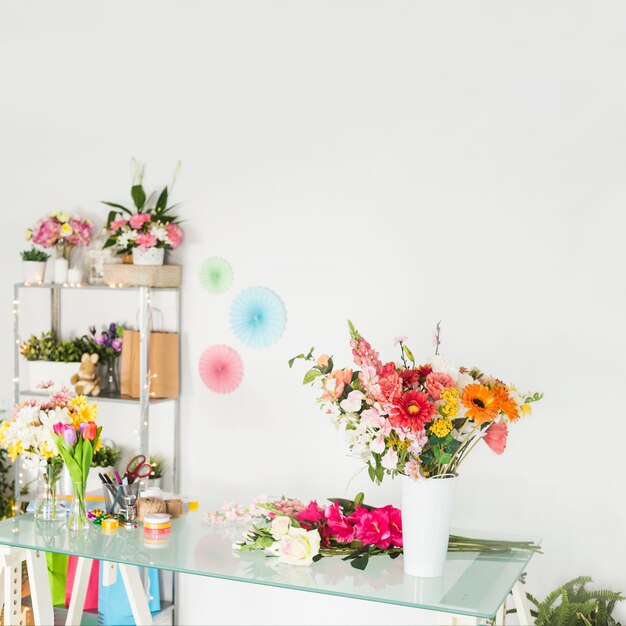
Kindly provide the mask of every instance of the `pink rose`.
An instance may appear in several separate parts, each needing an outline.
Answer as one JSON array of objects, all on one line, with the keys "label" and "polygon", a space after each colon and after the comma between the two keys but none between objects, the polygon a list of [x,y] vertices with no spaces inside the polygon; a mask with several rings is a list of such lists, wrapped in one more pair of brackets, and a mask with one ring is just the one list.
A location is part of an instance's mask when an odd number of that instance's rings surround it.
[{"label": "pink rose", "polygon": [[307,507],[299,513],[296,516],[297,521],[311,524],[315,525],[322,519],[324,518],[323,510],[319,506],[315,500],[314,500],[309,503]]},{"label": "pink rose", "polygon": [[129,220],[129,224],[133,229],[137,230],[141,228],[145,223],[150,221],[151,217],[149,213],[137,213],[132,216]]},{"label": "pink rose", "polygon": [[93,230],[93,225],[87,220],[77,217],[73,217],[69,220],[69,224],[73,230],[73,234],[68,239],[68,243],[71,245],[82,246],[86,246],[90,243]]},{"label": "pink rose", "polygon": [[141,233],[136,239],[135,241],[138,247],[143,250],[150,248],[155,247],[158,241],[156,236],[150,233]]},{"label": "pink rose", "polygon": [[439,400],[443,390],[447,388],[455,388],[455,381],[447,374],[438,372],[430,372],[426,378],[425,385],[429,393],[434,400]]},{"label": "pink rose", "polygon": [[338,543],[349,543],[353,541],[355,536],[355,529],[341,511],[337,502],[334,502],[326,508],[325,515],[329,529]]},{"label": "pink rose", "polygon": [[365,546],[374,545],[380,549],[387,549],[391,543],[391,535],[388,512],[383,509],[377,509],[363,515],[355,528],[356,532],[356,536]]},{"label": "pink rose", "polygon": [[33,230],[32,242],[45,248],[49,248],[55,246],[60,237],[60,230],[61,224],[56,220],[50,217],[39,219]]},{"label": "pink rose", "polygon": [[173,248],[177,248],[180,244],[182,240],[183,236],[183,231],[178,225],[170,223],[166,225],[166,229],[170,244]]}]

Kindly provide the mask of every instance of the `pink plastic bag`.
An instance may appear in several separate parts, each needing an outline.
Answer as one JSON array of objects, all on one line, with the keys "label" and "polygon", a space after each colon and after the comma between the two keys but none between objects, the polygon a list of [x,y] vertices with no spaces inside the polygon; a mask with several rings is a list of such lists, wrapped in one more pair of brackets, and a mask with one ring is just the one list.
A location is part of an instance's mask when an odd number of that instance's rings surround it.
[{"label": "pink plastic bag", "polygon": [[[84,610],[94,609],[98,609],[99,568],[99,561],[93,560],[85,601]],[[70,602],[72,589],[75,577],[75,573],[77,564],[77,557],[70,556],[69,559],[67,575],[65,601],[65,606],[68,607]]]}]

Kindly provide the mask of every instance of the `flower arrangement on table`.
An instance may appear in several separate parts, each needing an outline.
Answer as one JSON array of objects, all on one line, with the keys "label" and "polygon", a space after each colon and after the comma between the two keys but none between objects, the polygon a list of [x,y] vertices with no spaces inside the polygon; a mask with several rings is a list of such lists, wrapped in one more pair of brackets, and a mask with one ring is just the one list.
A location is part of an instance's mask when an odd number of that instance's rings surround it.
[{"label": "flower arrangement on table", "polygon": [[71,249],[76,246],[83,247],[88,245],[91,241],[93,230],[93,226],[90,221],[77,215],[71,216],[67,213],[59,211],[40,219],[33,228],[26,231],[25,238],[34,244],[46,249],[56,248],[58,257],[68,260]]},{"label": "flower arrangement on table", "polygon": [[133,254],[133,259],[136,264],[140,254],[150,250],[171,250],[177,248],[183,240],[183,230],[179,225],[180,219],[172,213],[176,206],[167,204],[178,170],[178,166],[169,190],[165,186],[157,197],[155,193],[147,195],[143,185],[144,167],[138,167],[135,177],[138,181],[130,187],[134,209],[112,202],[103,202],[112,209],[108,214],[106,225],[108,236],[103,248],[115,247],[120,255]]},{"label": "flower arrangement on table", "polygon": [[[314,499],[306,505],[298,499],[256,500],[248,508],[227,503],[221,512],[213,512],[205,515],[205,521],[214,524],[222,524],[237,521],[255,522],[244,534],[243,540],[235,543],[232,547],[238,551],[263,551],[270,556],[278,557],[280,562],[290,565],[307,566],[325,557],[340,556],[355,568],[362,570],[366,568],[370,558],[379,555],[386,555],[393,559],[403,553],[402,520],[400,509],[389,505],[377,508],[364,504],[364,496],[361,492],[354,500],[340,499],[329,499],[330,505],[321,506]],[[540,551],[539,546],[529,542],[483,540],[451,536],[448,551],[499,552],[514,549]]]},{"label": "flower arrangement on table", "polygon": [[384,364],[378,354],[349,321],[353,359],[358,369],[347,368],[335,369],[332,358],[325,354],[314,360],[314,348],[289,360],[290,368],[297,359],[316,362],[305,374],[303,383],[316,385],[322,393],[318,400],[322,409],[344,432],[351,454],[365,462],[372,482],[381,483],[385,475],[394,476],[402,474],[414,479],[457,473],[460,466],[481,440],[497,454],[504,453],[509,426],[530,413],[532,404],[544,396],[540,393],[520,393],[517,388],[479,370],[452,366],[438,353],[440,338],[438,325],[435,355],[426,362],[418,365],[403,336],[397,339],[401,354],[401,365],[391,361]]},{"label": "flower arrangement on table", "polygon": [[[67,462],[64,448],[78,441],[77,431],[83,434],[86,430],[89,438],[95,429],[99,436],[99,430],[96,426],[97,408],[95,404],[89,402],[85,396],[72,397],[65,387],[58,393],[52,394],[46,401],[29,400],[15,406],[11,417],[0,424],[0,445],[7,449],[10,458],[14,461],[19,456],[42,469],[42,475],[46,485],[46,492],[37,504],[35,515],[47,519],[55,519],[57,514],[56,501],[56,484],[61,474],[64,460],[70,466]],[[92,436],[93,447],[98,448],[100,438]]]}]

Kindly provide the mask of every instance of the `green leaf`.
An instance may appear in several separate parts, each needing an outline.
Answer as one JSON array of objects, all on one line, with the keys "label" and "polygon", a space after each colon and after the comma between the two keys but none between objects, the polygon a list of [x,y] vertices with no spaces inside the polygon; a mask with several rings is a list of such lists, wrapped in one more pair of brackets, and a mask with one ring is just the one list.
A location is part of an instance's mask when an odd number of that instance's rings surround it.
[{"label": "green leaf", "polygon": [[292,368],[295,361],[299,359],[304,359],[305,357],[305,355],[304,354],[300,354],[292,358],[288,361],[289,367]]},{"label": "green leaf", "polygon": [[311,383],[317,378],[322,375],[323,375],[321,371],[318,369],[313,368],[305,373],[303,380],[303,384],[307,384]]},{"label": "green leaf", "polygon": [[104,204],[111,207],[119,209],[130,215],[134,214],[131,210],[121,205],[115,203],[104,201],[100,201]]},{"label": "green leaf", "polygon": [[108,214],[106,225],[108,229],[109,228],[111,223],[113,222],[119,213],[120,212],[114,211],[110,211]]},{"label": "green leaf", "polygon": [[364,500],[364,494],[363,492],[359,492],[356,496],[354,500],[354,503],[355,509],[363,504]]},{"label": "green leaf", "polygon": [[368,564],[369,560],[369,554],[365,553],[351,561],[351,566],[359,570],[365,570]]},{"label": "green leaf", "polygon": [[92,442],[85,440],[83,443],[82,470],[83,476],[83,489],[85,489],[91,463],[93,456],[93,451]]},{"label": "green leaf", "polygon": [[318,553],[312,559],[314,563],[318,563],[316,562],[320,561],[323,557],[324,559],[323,555]]},{"label": "green leaf", "polygon": [[161,193],[157,201],[156,205],[156,209],[159,210],[164,211],[166,208],[168,196],[168,190],[166,186]]},{"label": "green leaf", "polygon": [[131,189],[131,195],[136,207],[140,211],[144,207],[146,199],[146,195],[142,185],[141,184],[137,185],[133,185]]},{"label": "green leaf", "polygon": [[369,477],[372,482],[375,482],[376,476],[376,472],[374,467],[370,465],[368,465],[368,471]]}]

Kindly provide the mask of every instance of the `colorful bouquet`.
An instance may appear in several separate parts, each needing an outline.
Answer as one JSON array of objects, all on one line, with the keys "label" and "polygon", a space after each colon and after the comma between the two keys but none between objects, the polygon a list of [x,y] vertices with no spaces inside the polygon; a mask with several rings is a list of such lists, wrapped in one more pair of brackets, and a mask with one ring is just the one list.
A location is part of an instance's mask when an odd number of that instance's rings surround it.
[{"label": "colorful bouquet", "polygon": [[39,220],[32,229],[26,230],[26,239],[44,248],[56,247],[59,256],[68,259],[71,248],[75,246],[86,246],[90,243],[94,227],[90,221],[79,216],[74,216],[61,212],[56,212]]},{"label": "colorful bouquet", "polygon": [[433,357],[423,364],[417,363],[404,338],[397,338],[401,353],[401,365],[391,362],[383,363],[379,355],[349,321],[352,352],[357,369],[348,368],[334,369],[333,359],[325,354],[314,360],[313,349],[290,360],[290,368],[298,358],[316,363],[305,375],[302,383],[316,385],[322,393],[318,400],[322,409],[344,433],[351,453],[366,463],[371,480],[379,484],[386,475],[402,474],[415,479],[440,475],[456,474],[461,464],[481,440],[497,454],[502,454],[505,448],[509,425],[530,412],[532,403],[544,397],[541,393],[521,394],[515,386],[483,373],[477,368],[452,367],[439,353],[439,325],[436,337],[437,348]]},{"label": "colorful bouquet", "polygon": [[180,244],[183,237],[183,231],[178,224],[180,219],[171,213],[176,205],[167,206],[170,192],[176,177],[177,169],[169,191],[167,186],[163,188],[154,205],[150,206],[156,194],[147,195],[142,183],[145,167],[139,167],[136,175],[137,183],[131,187],[131,195],[135,208],[133,210],[117,203],[107,202],[103,203],[112,208],[108,215],[106,226],[108,233],[108,237],[103,247],[107,248],[115,246],[120,254],[130,254],[135,247],[144,250],[153,248],[176,249]]},{"label": "colorful bouquet", "polygon": [[[386,555],[393,559],[403,553],[402,519],[400,510],[390,505],[377,508],[363,504],[364,497],[361,492],[354,500],[330,499],[330,505],[321,506],[314,500],[305,505],[299,500],[283,499],[264,502],[256,501],[249,509],[242,507],[230,507],[225,516],[229,521],[256,516],[260,521],[247,530],[242,541],[236,542],[233,546],[234,550],[247,551],[263,550],[284,564],[306,566],[325,557],[340,556],[357,569],[364,570],[372,556]],[[526,541],[507,541],[474,539],[451,535],[447,550],[454,552],[498,552],[514,549],[540,551],[539,545]],[[224,515],[212,513],[206,518],[213,523],[224,522]],[[233,510],[238,512],[232,517]]]}]

